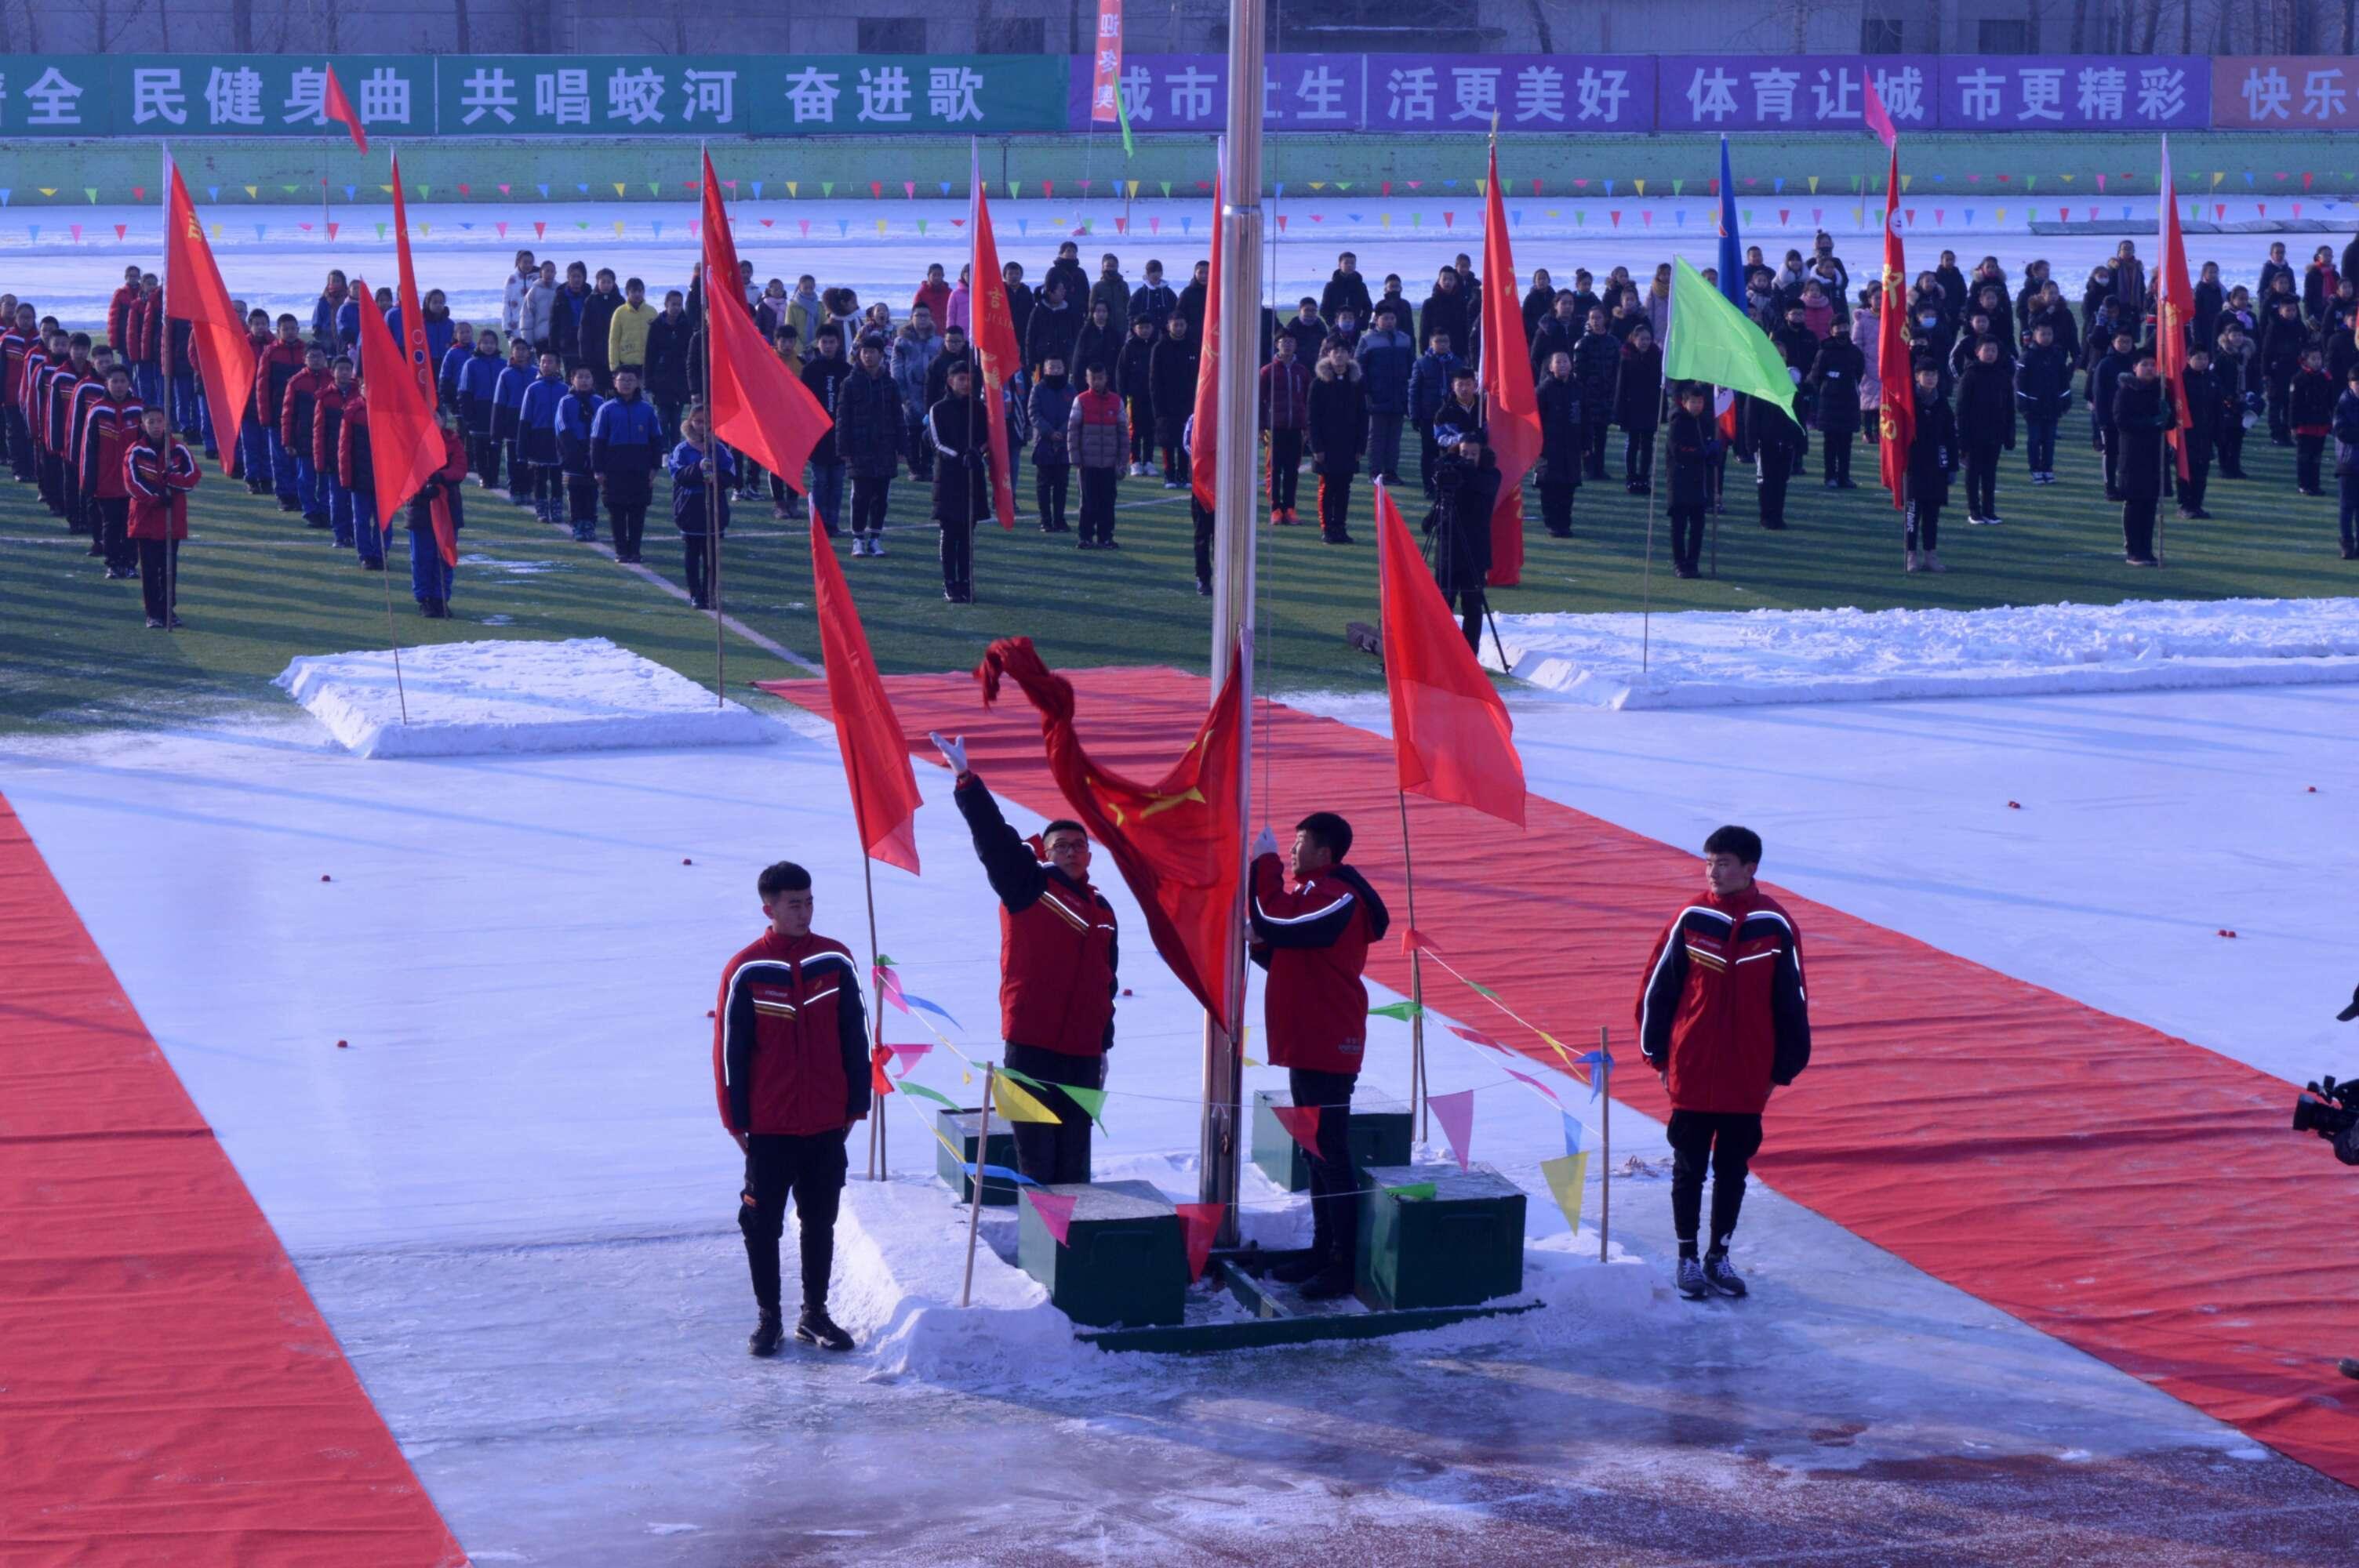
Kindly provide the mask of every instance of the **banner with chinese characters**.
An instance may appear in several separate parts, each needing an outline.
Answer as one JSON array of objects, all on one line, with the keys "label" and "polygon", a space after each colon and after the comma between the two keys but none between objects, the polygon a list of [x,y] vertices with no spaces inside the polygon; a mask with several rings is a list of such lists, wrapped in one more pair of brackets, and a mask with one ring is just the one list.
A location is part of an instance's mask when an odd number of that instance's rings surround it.
[{"label": "banner with chinese characters", "polygon": [[1115,124],[1121,120],[1121,109],[1116,95],[1116,82],[1121,70],[1123,49],[1122,25],[1123,19],[1122,0],[1100,0],[1097,25],[1090,116],[1093,124]]},{"label": "banner with chinese characters", "polygon": [[1862,127],[1863,81],[1872,80],[1898,130],[1994,131],[2204,128],[2210,122],[2212,93],[2211,62],[2195,57],[1926,56],[1658,56],[1658,131],[1838,130]]},{"label": "banner with chinese characters", "polygon": [[[1266,127],[1275,130],[1350,132],[1487,131],[1495,109],[1503,131],[1647,131],[1653,129],[1655,70],[1652,57],[1280,54],[1265,61],[1263,91]],[[1219,132],[1226,121],[1226,59],[1219,55],[1133,55],[1125,57],[1119,77],[1122,102],[1135,133]],[[1089,124],[1093,72],[1077,70],[1071,96],[1071,124],[1079,129]]]},{"label": "banner with chinese characters", "polygon": [[[335,57],[336,72],[371,135],[759,135],[996,133],[1067,130],[1067,59],[1032,56],[547,56]],[[320,57],[172,55],[0,57],[0,136],[277,136],[328,134],[320,110],[327,61]]]},{"label": "banner with chinese characters", "polygon": [[2222,129],[2267,129],[2344,130],[2359,128],[2359,60],[2349,57],[2218,57],[2212,60],[2212,124]]}]

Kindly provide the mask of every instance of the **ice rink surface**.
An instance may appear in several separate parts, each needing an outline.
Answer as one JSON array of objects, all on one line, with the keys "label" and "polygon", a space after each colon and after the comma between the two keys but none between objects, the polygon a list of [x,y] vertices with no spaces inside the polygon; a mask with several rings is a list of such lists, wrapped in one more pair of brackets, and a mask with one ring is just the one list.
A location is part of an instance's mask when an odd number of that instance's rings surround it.
[{"label": "ice rink surface", "polygon": [[[857,934],[859,874],[833,743],[806,722],[773,747],[393,761],[357,760],[298,714],[229,729],[0,747],[5,790],[280,1236],[443,1513],[480,1563],[1240,1562],[1305,1547],[1373,1562],[2215,1563],[2337,1553],[2359,1524],[2348,1492],[1756,1187],[1740,1243],[1755,1299],[1697,1308],[1668,1294],[1567,1337],[1504,1322],[1363,1346],[1185,1358],[1004,1356],[946,1380],[852,1357],[750,1363],[734,1151],[714,1122],[707,1012],[722,960],[757,930],[754,870],[791,854],[817,874],[822,930]],[[2310,687],[1614,713],[1519,696],[1517,732],[1534,792],[1676,845],[1735,816],[1764,833],[1771,881],[2288,1078],[2359,1065],[2334,1012],[2357,976],[2328,904],[2359,875],[2347,794],[2359,777],[2359,693]],[[989,1053],[996,972],[995,913],[938,769],[920,765],[922,882],[878,867],[879,919],[906,985],[957,1014],[964,1048]],[[1141,940],[1129,945],[1100,1170],[1192,1187],[1198,1014]],[[1478,1087],[1474,1154],[1538,1193],[1535,1162],[1561,1150],[1553,1112],[1443,1036],[1432,1062],[1436,1088]],[[1615,1117],[1616,1239],[1661,1271],[1671,1251],[1660,1129],[1626,1109]],[[1370,1084],[1406,1091],[1406,1027],[1372,1042]],[[893,1166],[922,1184],[933,1146],[897,1106]],[[1381,730],[1382,697],[1301,703]],[[956,1093],[958,1069],[938,1051],[916,1076]],[[1117,883],[1106,888],[1132,933],[1141,917]],[[1564,1234],[1540,1200],[1532,1236]]]}]

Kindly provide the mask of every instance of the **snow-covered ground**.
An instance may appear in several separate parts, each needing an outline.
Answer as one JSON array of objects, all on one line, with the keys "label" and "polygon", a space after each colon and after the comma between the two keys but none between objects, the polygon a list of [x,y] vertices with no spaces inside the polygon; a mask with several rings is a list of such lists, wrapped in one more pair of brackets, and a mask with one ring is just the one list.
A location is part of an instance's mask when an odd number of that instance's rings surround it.
[{"label": "snow-covered ground", "polygon": [[[477,324],[495,319],[516,249],[643,277],[659,307],[663,289],[685,287],[699,253],[690,202],[571,200],[560,189],[549,200],[520,192],[513,205],[412,201],[408,209],[420,287],[444,288],[455,316]],[[929,262],[955,276],[969,253],[965,201],[933,199],[781,198],[774,187],[766,199],[732,202],[730,218],[739,252],[764,279],[810,274],[904,312]],[[1470,178],[1451,191],[1429,182],[1418,194],[1292,190],[1267,204],[1266,297],[1287,306],[1326,281],[1339,248],[1353,248],[1372,280],[1397,271],[1412,303],[1422,301],[1436,271],[1463,251],[1481,262],[1482,204]],[[2014,277],[2042,257],[2074,303],[2091,268],[2129,237],[2152,264],[2156,200],[2045,191],[2034,200],[1923,188],[1906,201],[1910,268],[1930,268],[1947,247],[1966,265],[1995,254]],[[254,307],[307,320],[330,266],[390,287],[395,272],[389,207],[336,200],[331,211],[244,201],[234,189],[214,201],[201,185],[193,192],[229,291]],[[1514,197],[1506,202],[1519,281],[1544,266],[1562,287],[1584,265],[1602,277],[1617,264],[1642,278],[1675,254],[1711,266],[1718,252],[1713,202],[1656,193],[1612,198]],[[80,328],[102,326],[123,265],[160,260],[160,216],[155,205],[0,210],[0,286]],[[1135,287],[1148,256],[1159,257],[1175,289],[1209,249],[1209,196],[1118,201],[1101,189],[1091,200],[1009,199],[995,186],[993,211],[1000,254],[1038,281],[1063,239],[1077,238],[1093,276],[1099,253],[1117,253]],[[1741,232],[1774,257],[1828,229],[1857,283],[1871,281],[1879,257],[1881,200],[1798,189],[1740,198]],[[2350,227],[2354,205],[2332,200],[2287,201],[2224,197],[2189,203],[2247,231],[2190,234],[2190,261],[2217,260],[2226,282],[2255,285],[2272,240],[2283,238],[2297,264],[2339,234],[2259,232],[2275,218],[2298,216]],[[2028,227],[2062,212],[2093,232],[2042,235]]]},{"label": "snow-covered ground", "polygon": [[1500,638],[1481,650],[1485,664],[1561,697],[1606,708],[1700,708],[1953,696],[1979,697],[2359,682],[2359,617],[2347,599],[2133,601],[2105,607],[2067,603],[1976,610],[1762,611],[1660,615],[1540,613],[1499,616]]},{"label": "snow-covered ground", "polygon": [[[1575,1540],[1623,1560],[1942,1561],[1928,1543],[2031,1527],[2009,1510],[2008,1477],[2150,1502],[2130,1481],[2184,1471],[2219,1499],[2262,1475],[2271,1507],[2343,1508],[2309,1476],[2137,1381],[2068,1349],[1766,1192],[1748,1204],[1743,1246],[1756,1299],[1699,1309],[1667,1297],[1368,1344],[1177,1360],[1045,1349],[1019,1335],[962,1355],[918,1355],[859,1296],[876,1273],[847,1238],[840,1289],[868,1345],[848,1359],[750,1363],[734,1151],[713,1121],[708,1011],[721,960],[756,930],[755,870],[790,854],[816,873],[822,930],[858,933],[860,869],[832,741],[807,720],[767,747],[366,762],[297,715],[241,728],[0,746],[5,790],[292,1255],[443,1512],[480,1563],[1040,1562],[1045,1541],[1079,1559],[1258,1561],[1314,1533],[1353,1561],[1561,1561]],[[1762,830],[1782,885],[2296,1080],[2348,1064],[2349,946],[2304,895],[2359,879],[2345,795],[2359,776],[2359,693],[2316,687],[1619,713],[1518,697],[1518,736],[1535,790],[1666,841],[1690,844],[1732,816]],[[922,882],[876,868],[881,935],[907,985],[962,1019],[961,1049],[986,1054],[996,972],[993,902],[936,768],[920,767]],[[1099,1171],[1193,1188],[1198,1014],[1141,943],[1127,964]],[[1535,1167],[1562,1148],[1555,1111],[1437,1031],[1434,1087],[1478,1089],[1473,1152],[1528,1190],[1536,1248],[1570,1245]],[[1615,1239],[1659,1271],[1670,1249],[1659,1128],[1617,1111]],[[933,1144],[906,1099],[891,1107],[894,1188],[854,1195],[850,1232],[932,1203]],[[1892,1488],[1972,1470],[1991,1516],[1891,1519]],[[2105,1534],[2142,1562],[2184,1561],[2202,1509],[2164,1522],[2125,1505]],[[1371,1087],[1405,1091],[1406,1028],[1371,1048]],[[1306,702],[1381,730],[1381,697]],[[955,1095],[961,1068],[938,1046],[914,1076]],[[1253,1224],[1282,1224],[1296,1202],[1254,1187]],[[927,1037],[897,1013],[887,1037]]]}]

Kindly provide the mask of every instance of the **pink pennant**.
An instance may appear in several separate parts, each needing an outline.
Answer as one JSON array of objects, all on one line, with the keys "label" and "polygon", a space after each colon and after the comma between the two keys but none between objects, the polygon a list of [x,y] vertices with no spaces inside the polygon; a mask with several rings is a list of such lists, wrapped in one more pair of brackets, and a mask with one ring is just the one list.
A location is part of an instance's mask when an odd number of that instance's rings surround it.
[{"label": "pink pennant", "polygon": [[537,237],[545,237],[546,225],[545,222],[536,221],[533,224]]},{"label": "pink pennant", "polygon": [[82,226],[77,222],[70,225],[72,238],[76,243],[81,242],[82,232]]},{"label": "pink pennant", "polygon": [[1445,210],[1443,213],[1445,227],[1454,227],[1454,211]]},{"label": "pink pennant", "polygon": [[1614,227],[1618,228],[1620,219],[1622,214],[1620,210],[1614,209],[1609,211],[1609,215]]},{"label": "pink pennant", "polygon": [[1502,1041],[1485,1033],[1464,1026],[1452,1024],[1449,1026],[1451,1033],[1474,1044],[1506,1052],[1509,1049]]},{"label": "pink pennant", "polygon": [[1182,1221],[1191,1284],[1202,1276],[1223,1216],[1223,1206],[1216,1203],[1185,1203],[1174,1206]]},{"label": "pink pennant", "polygon": [[1468,1089],[1443,1095],[1429,1096],[1428,1104],[1432,1117],[1441,1124],[1451,1152],[1463,1171],[1468,1168],[1467,1153],[1470,1148],[1474,1090]]},{"label": "pink pennant", "polygon": [[801,234],[807,238],[810,223],[809,219],[799,220]]},{"label": "pink pennant", "polygon": [[1053,199],[1054,193],[1054,181],[1049,179],[1041,180],[1044,198]]},{"label": "pink pennant", "polygon": [[495,224],[498,233],[501,237],[505,238],[508,226],[506,222],[499,222]]},{"label": "pink pennant", "polygon": [[510,195],[512,187],[507,183],[499,183],[496,188],[503,196]]},{"label": "pink pennant", "polygon": [[1117,233],[1126,233],[1127,219],[1118,215],[1114,219],[1115,230]]},{"label": "pink pennant", "polygon": [[1388,198],[1392,192],[1392,182],[1386,180],[1381,183],[1381,194]]},{"label": "pink pennant", "polygon": [[[114,227],[119,242],[126,236],[127,224],[116,223]],[[308,232],[311,226],[308,222],[299,226]]]},{"label": "pink pennant", "polygon": [[[2256,202],[2256,216],[2266,216],[2266,203]],[[2095,210],[2092,208],[2092,219],[2095,217]]]},{"label": "pink pennant", "polygon": [[1421,949],[1440,953],[1439,947],[1415,927],[1405,927],[1402,933],[1401,944],[1404,954]]},{"label": "pink pennant", "polygon": [[1420,189],[1422,182],[1419,180],[1409,180],[1405,182],[1409,189],[1416,190]]},{"label": "pink pennant", "polygon": [[457,188],[462,196],[471,195],[471,185],[462,181]]},{"label": "pink pennant", "polygon": [[892,1044],[885,1046],[899,1065],[894,1076],[897,1078],[907,1076],[909,1070],[933,1048],[931,1042],[914,1044]]},{"label": "pink pennant", "polygon": [[1778,220],[1781,226],[1788,222],[1790,209],[1778,209]]},{"label": "pink pennant", "polygon": [[1093,180],[1085,177],[1080,182],[1083,196],[1086,198],[1090,192]]},{"label": "pink pennant", "polygon": [[335,239],[341,225],[335,222],[331,222],[327,224],[328,235],[331,240]]},{"label": "pink pennant", "polygon": [[915,185],[914,180],[904,180],[905,197],[909,200],[914,200]]},{"label": "pink pennant", "polygon": [[1545,1083],[1514,1068],[1503,1068],[1512,1077],[1536,1089],[1551,1101],[1561,1106],[1561,1102],[1553,1089]]},{"label": "pink pennant", "polygon": [[1651,228],[1652,210],[1641,210],[1642,226]]},{"label": "pink pennant", "polygon": [[734,179],[722,179],[721,184],[734,196],[737,190],[738,181]]},{"label": "pink pennant", "polygon": [[2302,204],[2297,201],[2291,204],[2292,216],[2298,219],[2300,215]]},{"label": "pink pennant", "polygon": [[135,186],[133,189],[135,200],[145,200],[145,186]]},{"label": "pink pennant", "polygon": [[872,975],[882,999],[905,1013],[910,1011],[898,979],[892,969],[880,966],[872,969]]},{"label": "pink pennant", "polygon": [[1078,1195],[1048,1193],[1037,1188],[1026,1188],[1026,1194],[1042,1223],[1060,1247],[1067,1243],[1071,1216],[1078,1201]]},{"label": "pink pennant", "polygon": [[1150,215],[1150,232],[1159,234],[1160,218],[1156,215]]},{"label": "pink pennant", "polygon": [[1945,209],[1934,209],[1937,225],[1942,224],[1945,221]]},{"label": "pink pennant", "polygon": [[[767,228],[773,226],[775,220],[768,218],[763,218],[758,221],[764,228]],[[809,227],[806,222],[805,228]]]},{"label": "pink pennant", "polygon": [[1299,1145],[1313,1158],[1321,1157],[1316,1142],[1321,1107],[1273,1107],[1271,1111]]}]

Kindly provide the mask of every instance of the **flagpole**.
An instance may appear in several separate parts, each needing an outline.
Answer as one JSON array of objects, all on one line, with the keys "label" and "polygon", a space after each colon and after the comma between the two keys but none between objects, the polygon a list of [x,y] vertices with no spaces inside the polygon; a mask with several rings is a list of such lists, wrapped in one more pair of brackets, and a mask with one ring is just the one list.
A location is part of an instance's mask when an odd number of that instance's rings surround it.
[{"label": "flagpole", "polygon": [[[1414,944],[1410,945],[1412,1016],[1411,1108],[1419,1121],[1418,1138],[1421,1141],[1427,1137],[1426,1110],[1428,1099],[1424,1092],[1425,1063],[1421,969],[1421,950]],[[1408,925],[1411,931],[1417,930],[1413,864],[1405,791],[1397,788],[1397,798],[1401,821]]]},{"label": "flagpole", "polygon": [[[171,444],[179,438],[171,426],[169,412],[173,370],[170,348],[171,317],[169,307],[171,238],[168,231],[170,223],[173,165],[168,144],[159,140],[159,152],[162,167],[161,192],[166,232],[159,286],[163,300],[162,362],[168,427],[165,470],[168,480]],[[176,622],[177,553],[171,537],[169,492],[168,484],[164,534],[166,622],[168,635],[178,629]]]},{"label": "flagpole", "polygon": [[[713,425],[714,362],[714,332],[711,312],[719,307],[719,292],[710,277],[705,278],[708,311],[704,324],[706,449],[706,518],[707,557],[705,565],[710,579],[710,602],[712,613],[715,642],[715,708],[725,708],[725,660],[723,619],[722,608],[721,531],[719,518],[722,480],[718,460],[721,443]],[[700,172],[710,169],[709,144],[700,143]],[[690,584],[692,592],[703,584]]]},{"label": "flagpole", "polygon": [[1606,1262],[1610,1242],[1610,1211],[1611,1151],[1610,1119],[1611,1108],[1609,1027],[1600,1025],[1600,1060],[1594,1066],[1601,1101],[1601,1223],[1599,1231],[1600,1262]]},{"label": "flagpole", "polygon": [[960,1303],[962,1309],[970,1305],[972,1282],[981,1209],[984,1195],[984,1166],[986,1162],[994,1087],[995,1084],[996,1064],[987,1064],[979,1130],[973,1157],[970,1184],[970,1225]]},{"label": "flagpole", "polygon": [[[882,1054],[884,1000],[881,956],[878,939],[871,860],[864,842],[861,847],[872,960],[872,987],[875,999],[871,1064],[874,1072]],[[880,1179],[880,1166],[889,1175],[882,1098],[876,1098],[871,1127],[869,1180]],[[858,769],[847,748],[855,806],[862,797],[857,776]]]}]

